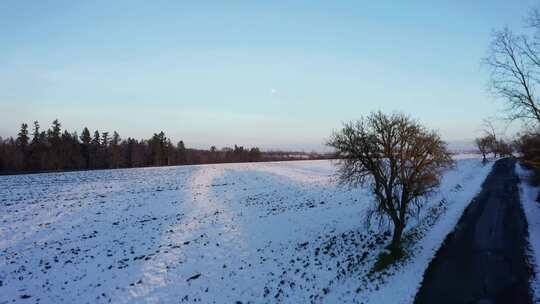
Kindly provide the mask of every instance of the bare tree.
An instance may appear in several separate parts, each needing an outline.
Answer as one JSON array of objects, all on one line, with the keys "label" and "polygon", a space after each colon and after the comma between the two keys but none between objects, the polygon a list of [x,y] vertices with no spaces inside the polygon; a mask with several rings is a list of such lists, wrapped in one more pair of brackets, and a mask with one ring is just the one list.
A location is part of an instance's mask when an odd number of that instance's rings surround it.
[{"label": "bare tree", "polygon": [[393,224],[394,231],[392,241],[389,247],[394,257],[399,257],[401,253],[401,240],[403,231],[410,217],[414,215],[421,207],[425,197],[438,187],[443,170],[453,164],[451,156],[444,143],[436,132],[428,130],[404,114],[396,114],[388,115],[381,112],[376,112],[355,122],[346,123],[342,130],[333,133],[327,144],[335,149],[339,160],[339,173],[341,182],[353,186],[369,184],[374,195],[376,204],[375,213],[382,219],[389,219]]},{"label": "bare tree", "polygon": [[488,153],[492,153],[495,158],[498,156],[504,157],[508,156],[512,156],[513,150],[512,146],[503,139],[501,134],[504,134],[504,131],[497,132],[497,130],[493,123],[493,121],[489,119],[484,119],[482,124],[484,136],[480,137],[475,140],[477,147],[483,156],[483,162],[487,161],[486,156]]},{"label": "bare tree", "polygon": [[511,144],[505,141],[506,140],[499,139],[495,144],[495,153],[501,156],[502,157],[509,157],[513,155],[513,150],[514,150]]},{"label": "bare tree", "polygon": [[536,95],[538,87],[540,84],[540,15],[538,10],[532,10],[526,20],[528,28],[533,31],[533,35],[517,35],[507,28],[493,33],[493,39],[488,51],[488,56],[483,60],[485,65],[489,68],[490,74],[490,89],[495,95],[504,99],[507,103],[507,108],[508,118],[512,120],[519,119],[540,123],[540,101]]},{"label": "bare tree", "polygon": [[490,136],[483,136],[485,137],[476,138],[475,141],[477,147],[483,157],[483,162],[487,161],[486,155],[490,152],[493,146],[493,138]]},{"label": "bare tree", "polygon": [[528,165],[534,168],[540,173],[540,130],[529,130],[518,138],[515,143],[517,149],[521,154],[523,163]]},{"label": "bare tree", "polygon": [[492,137],[495,140],[497,140],[498,136],[498,132],[496,130],[495,126],[493,122],[493,119],[491,119],[485,118],[487,119],[483,119],[482,123],[484,135]]}]

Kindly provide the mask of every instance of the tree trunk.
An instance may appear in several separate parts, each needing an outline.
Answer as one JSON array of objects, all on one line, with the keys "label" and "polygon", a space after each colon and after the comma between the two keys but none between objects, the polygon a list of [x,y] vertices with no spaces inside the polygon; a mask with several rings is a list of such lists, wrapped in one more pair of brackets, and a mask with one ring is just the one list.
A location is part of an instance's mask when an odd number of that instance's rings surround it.
[{"label": "tree trunk", "polygon": [[396,257],[400,257],[402,252],[401,247],[401,242],[404,225],[400,222],[394,222],[394,230],[391,244],[390,245],[390,250],[393,256]]}]

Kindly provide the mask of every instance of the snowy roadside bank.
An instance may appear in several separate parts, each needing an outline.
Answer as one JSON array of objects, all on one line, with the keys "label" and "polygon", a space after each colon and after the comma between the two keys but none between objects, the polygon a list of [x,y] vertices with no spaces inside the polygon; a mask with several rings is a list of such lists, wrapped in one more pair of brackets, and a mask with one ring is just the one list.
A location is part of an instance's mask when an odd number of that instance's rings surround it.
[{"label": "snowy roadside bank", "polygon": [[527,221],[528,225],[529,244],[530,248],[529,257],[529,261],[533,269],[534,274],[531,283],[531,289],[533,292],[533,298],[536,303],[540,303],[540,203],[535,200],[540,192],[540,187],[535,187],[529,184],[528,180],[532,176],[533,172],[527,169],[518,163],[515,168],[516,172],[520,179],[519,187],[520,191],[520,198]]},{"label": "snowy roadside bank", "polygon": [[[456,172],[467,172],[466,166],[475,167],[464,177],[455,173],[447,174],[438,194],[431,198],[418,222],[409,229],[409,234],[413,239],[407,250],[411,256],[403,262],[389,267],[380,277],[375,277],[373,281],[366,285],[366,289],[355,297],[355,302],[380,304],[412,303],[422,281],[424,273],[448,234],[452,232],[464,211],[471,201],[479,192],[486,177],[490,172],[494,162],[490,162],[484,166],[470,161],[459,163]],[[351,288],[352,281],[348,281],[342,288]],[[342,298],[335,298],[335,303],[341,302]]]}]

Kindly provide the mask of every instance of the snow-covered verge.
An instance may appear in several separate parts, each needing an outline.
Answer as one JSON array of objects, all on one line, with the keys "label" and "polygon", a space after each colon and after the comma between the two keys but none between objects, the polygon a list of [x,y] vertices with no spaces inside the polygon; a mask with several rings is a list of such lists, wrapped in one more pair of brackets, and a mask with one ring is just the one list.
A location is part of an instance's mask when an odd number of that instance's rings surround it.
[{"label": "snow-covered verge", "polygon": [[354,286],[360,286],[360,292],[354,297],[355,301],[363,303],[412,303],[422,281],[424,272],[449,233],[453,231],[459,219],[470,202],[481,189],[481,185],[490,171],[494,162],[490,162],[484,165],[478,164],[478,158],[458,158],[456,169],[446,174],[441,185],[439,193],[432,197],[416,222],[411,223],[404,236],[407,241],[404,245],[410,257],[399,263],[393,265],[381,273],[361,277],[356,280],[349,280],[341,286],[342,292],[337,292],[332,295],[338,297],[332,302],[339,303],[347,298],[340,297]]},{"label": "snow-covered verge", "polygon": [[464,209],[478,191],[492,165],[483,166],[478,159],[459,159],[455,168],[445,174],[439,192],[431,197],[417,220],[411,223],[407,232],[409,259],[383,273],[369,274],[378,256],[389,242],[388,227],[366,226],[364,220],[371,206],[371,197],[365,189],[348,189],[338,186],[334,178],[335,168],[330,161],[308,161],[273,163],[211,165],[10,176],[0,177],[0,303],[20,302],[25,303],[170,303],[187,302],[210,303],[302,303],[306,302],[325,303],[390,303],[411,302],[429,262],[447,234],[452,230]]},{"label": "snow-covered verge", "polygon": [[528,225],[529,243],[529,261],[532,265],[534,273],[531,283],[531,289],[533,290],[535,303],[540,303],[540,203],[536,201],[537,197],[540,192],[540,187],[534,187],[528,182],[533,173],[532,171],[525,168],[520,164],[517,164],[515,170],[520,179],[520,185],[519,183],[521,201]]}]

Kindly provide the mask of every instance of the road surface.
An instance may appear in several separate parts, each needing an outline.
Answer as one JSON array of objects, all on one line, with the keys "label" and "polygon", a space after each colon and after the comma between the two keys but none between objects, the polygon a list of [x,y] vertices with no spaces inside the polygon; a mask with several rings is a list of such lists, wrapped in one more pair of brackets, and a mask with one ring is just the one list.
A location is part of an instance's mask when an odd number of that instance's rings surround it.
[{"label": "road surface", "polygon": [[506,158],[497,161],[484,183],[481,191],[465,211],[453,233],[449,235],[426,271],[422,285],[415,299],[416,303],[532,303],[529,281],[530,271],[525,255],[527,228],[526,220],[519,199],[518,184],[519,180],[514,171],[515,159]]}]

